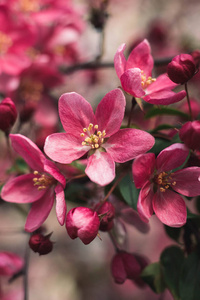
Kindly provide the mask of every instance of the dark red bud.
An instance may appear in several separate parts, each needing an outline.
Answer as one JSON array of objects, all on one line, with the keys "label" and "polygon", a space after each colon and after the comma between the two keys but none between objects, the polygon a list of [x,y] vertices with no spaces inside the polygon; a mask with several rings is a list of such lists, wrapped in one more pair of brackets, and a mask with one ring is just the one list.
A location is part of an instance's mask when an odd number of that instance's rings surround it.
[{"label": "dark red bud", "polygon": [[102,231],[108,231],[111,229],[112,229],[114,223],[113,220],[115,216],[115,209],[113,205],[109,202],[107,201],[102,204],[103,203],[98,203],[95,208],[96,211],[100,218],[100,225],[99,229]]},{"label": "dark red bud", "polygon": [[175,56],[172,60],[168,65],[167,68],[167,72],[170,79],[174,82],[178,84],[184,84],[194,76],[196,69],[195,61],[194,60],[192,56],[188,54],[182,54]]},{"label": "dark red bud", "polygon": [[40,233],[35,233],[37,234],[33,234],[30,238],[29,243],[30,248],[35,252],[37,252],[40,254],[38,255],[43,255],[47,254],[51,252],[53,248],[53,242],[49,239],[51,235],[52,234],[49,234],[45,236]]},{"label": "dark red bud", "polygon": [[197,69],[199,67],[200,61],[200,51],[199,50],[195,50],[191,53],[190,53],[194,60],[196,67]]},{"label": "dark red bud", "polygon": [[179,134],[181,141],[183,141],[187,147],[193,150],[197,150],[200,151],[200,121],[198,120],[194,121],[193,122],[189,121],[183,125],[179,132]]},{"label": "dark red bud", "polygon": [[0,129],[6,133],[7,134],[9,133],[17,118],[17,111],[14,102],[9,98],[5,98],[0,104]]}]

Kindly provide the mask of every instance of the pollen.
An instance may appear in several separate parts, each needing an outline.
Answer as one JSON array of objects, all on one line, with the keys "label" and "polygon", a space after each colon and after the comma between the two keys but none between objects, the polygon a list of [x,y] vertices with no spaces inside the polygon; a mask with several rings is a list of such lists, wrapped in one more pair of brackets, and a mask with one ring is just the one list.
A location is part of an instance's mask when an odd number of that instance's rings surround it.
[{"label": "pollen", "polygon": [[160,192],[164,192],[172,186],[175,186],[177,182],[172,180],[173,174],[173,173],[162,172],[154,176],[153,181],[156,185],[159,188]]},{"label": "pollen", "polygon": [[88,127],[89,128],[83,128],[83,132],[79,135],[82,137],[84,137],[86,138],[82,141],[82,145],[85,146],[89,146],[93,149],[98,149],[104,141],[104,137],[106,136],[106,132],[105,130],[101,131],[97,129],[99,128],[98,124],[93,125],[95,124],[90,123]]},{"label": "pollen", "polygon": [[35,171],[32,173],[38,177],[36,177],[33,178],[33,185],[38,187],[36,188],[39,190],[46,189],[46,188],[51,186],[55,183],[55,179],[46,174],[41,174],[37,171]]},{"label": "pollen", "polygon": [[148,79],[144,73],[144,71],[141,71],[141,84],[143,89],[145,89],[151,84],[156,81],[156,78],[151,78],[153,77],[149,76]]},{"label": "pollen", "polygon": [[9,48],[12,44],[12,41],[8,35],[0,31],[0,55],[2,55],[6,53]]}]

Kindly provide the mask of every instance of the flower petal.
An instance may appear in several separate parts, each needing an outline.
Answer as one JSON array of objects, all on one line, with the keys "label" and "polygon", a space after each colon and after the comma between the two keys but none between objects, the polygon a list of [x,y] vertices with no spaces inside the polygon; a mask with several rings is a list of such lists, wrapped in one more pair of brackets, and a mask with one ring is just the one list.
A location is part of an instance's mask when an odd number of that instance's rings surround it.
[{"label": "flower petal", "polygon": [[64,191],[62,185],[58,184],[55,188],[56,198],[56,213],[58,221],[62,227],[63,224],[64,226],[66,215],[66,207],[65,196]]},{"label": "flower petal", "polygon": [[85,172],[90,179],[92,181],[102,186],[104,186],[110,183],[115,177],[115,164],[111,156],[107,153],[96,150],[94,154],[89,157],[87,166],[85,170]]},{"label": "flower petal", "polygon": [[137,187],[135,188],[141,188],[145,183],[145,182],[149,180],[151,175],[154,171],[155,167],[155,154],[153,153],[147,153],[145,154],[139,155],[133,162],[132,168],[132,172],[135,186]]},{"label": "flower petal", "polygon": [[141,97],[145,95],[145,93],[142,87],[141,82],[142,81],[141,76],[141,70],[138,68],[132,68],[125,71],[120,78],[121,83],[124,90],[125,91],[131,95],[135,97]]},{"label": "flower petal", "polygon": [[27,218],[25,226],[25,230],[28,232],[32,232],[39,228],[44,222],[47,218],[53,206],[54,200],[54,190],[52,189],[48,189],[50,190],[46,190],[46,192],[44,196],[38,201],[34,203],[33,203]]},{"label": "flower petal", "polygon": [[185,161],[189,153],[189,152],[188,148],[184,145],[180,143],[176,143],[168,147],[161,151],[157,157],[156,162],[156,167],[158,171],[169,171],[174,169],[182,165]]},{"label": "flower petal", "polygon": [[143,186],[141,190],[138,198],[137,209],[139,214],[141,218],[144,222],[148,222],[148,219],[152,216],[153,212],[152,202],[154,194],[152,188],[151,189],[151,184],[148,180],[144,186]]},{"label": "flower petal", "polygon": [[167,105],[175,103],[180,101],[186,96],[186,92],[185,91],[181,91],[177,93],[176,93],[172,91],[167,90],[163,90],[161,91],[147,95],[148,96],[143,97],[143,100],[151,104],[162,105]]},{"label": "flower petal", "polygon": [[170,190],[166,190],[165,192],[158,192],[154,195],[153,204],[153,208],[155,212],[155,213],[162,223],[172,227],[179,227],[183,226],[186,222],[187,218],[187,212],[185,203],[182,197],[178,194]]},{"label": "flower petal", "polygon": [[98,105],[95,113],[96,119],[98,126],[98,130],[102,131],[105,130],[106,132],[106,137],[108,137],[113,134],[119,130],[124,116],[125,107],[126,103],[125,98],[123,92],[119,89],[115,89],[106,94]]},{"label": "flower petal", "polygon": [[45,158],[44,154],[42,152],[31,140],[24,136],[20,134],[10,134],[9,136],[11,140],[13,148],[26,162],[32,169],[41,172],[43,171],[43,165]]},{"label": "flower petal", "polygon": [[93,111],[91,106],[89,102],[88,102],[80,95],[74,92],[70,93],[66,93],[61,96],[59,100],[58,107],[59,105],[59,113],[62,124],[65,131],[70,134],[78,136],[83,132],[83,128],[88,127],[90,123],[94,124],[95,123],[95,119]]},{"label": "flower petal", "polygon": [[200,168],[198,167],[189,167],[175,172],[173,176],[173,180],[177,183],[173,186],[173,189],[179,193],[189,197],[199,196],[200,194]]},{"label": "flower petal", "polygon": [[80,135],[77,137],[70,134],[62,133],[56,133],[47,137],[45,142],[44,149],[45,153],[53,160],[60,163],[70,163],[84,155],[91,148],[88,146],[82,146],[82,141]]},{"label": "flower petal", "polygon": [[36,186],[34,186],[33,179],[36,176],[33,174],[25,174],[12,179],[7,182],[3,187],[1,194],[2,199],[9,202],[18,203],[29,203],[34,202],[40,199],[45,194],[45,190],[38,190]]},{"label": "flower petal", "polygon": [[111,156],[115,162],[123,163],[132,159],[141,154],[142,154],[151,149],[155,142],[154,138],[148,133],[144,131],[136,129],[121,129],[116,133],[109,138],[108,140],[103,146],[106,150]]},{"label": "flower petal", "polygon": [[122,74],[123,74],[125,70],[126,60],[124,56],[124,53],[123,53],[126,47],[125,43],[124,45],[123,43],[117,50],[117,51],[114,57],[114,66],[118,77],[120,78]]},{"label": "flower petal", "polygon": [[47,159],[45,159],[44,164],[44,171],[48,173],[54,177],[54,178],[62,184],[63,188],[64,188],[66,184],[66,180],[64,176],[60,171],[56,165],[54,163]]},{"label": "flower petal", "polygon": [[167,73],[164,73],[156,78],[156,81],[155,81],[149,85],[146,89],[147,94],[150,94],[162,91],[163,90],[169,90],[174,89],[177,85],[177,84],[171,81],[168,76]]},{"label": "flower petal", "polygon": [[127,61],[126,66],[126,70],[132,68],[139,68],[143,71],[146,76],[147,77],[151,76],[151,74],[153,67],[153,58],[150,53],[151,53],[151,49],[148,41],[145,39],[134,48],[130,54]]}]

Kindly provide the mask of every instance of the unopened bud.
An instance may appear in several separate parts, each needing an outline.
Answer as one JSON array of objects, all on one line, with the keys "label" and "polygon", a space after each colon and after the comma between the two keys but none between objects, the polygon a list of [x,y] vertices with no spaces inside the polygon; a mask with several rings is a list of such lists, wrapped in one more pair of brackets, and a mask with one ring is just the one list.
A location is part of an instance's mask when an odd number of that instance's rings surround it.
[{"label": "unopened bud", "polygon": [[35,252],[37,252],[40,254],[38,255],[43,255],[47,254],[51,252],[53,248],[53,243],[54,242],[50,241],[50,237],[52,233],[45,236],[44,235],[40,233],[35,233],[37,234],[33,234],[30,238],[29,243],[30,248]]},{"label": "unopened bud", "polygon": [[181,54],[176,56],[172,59],[172,61],[168,64],[167,68],[167,72],[170,79],[174,82],[178,84],[183,84],[190,80],[194,75],[196,70],[196,67],[195,62],[192,56],[188,54]]},{"label": "unopened bud", "polygon": [[113,220],[115,216],[115,210],[114,206],[109,202],[107,201],[102,204],[103,203],[98,203],[95,208],[100,218],[100,225],[99,229],[102,231],[108,231],[112,229],[114,223]]},{"label": "unopened bud", "polygon": [[197,150],[200,151],[200,121],[198,120],[192,122],[190,121],[188,122],[183,125],[179,132],[180,139],[182,140],[187,147],[193,150]]},{"label": "unopened bud", "polygon": [[5,98],[0,104],[0,130],[4,131],[7,135],[9,133],[17,118],[17,111],[14,102],[9,98]]}]

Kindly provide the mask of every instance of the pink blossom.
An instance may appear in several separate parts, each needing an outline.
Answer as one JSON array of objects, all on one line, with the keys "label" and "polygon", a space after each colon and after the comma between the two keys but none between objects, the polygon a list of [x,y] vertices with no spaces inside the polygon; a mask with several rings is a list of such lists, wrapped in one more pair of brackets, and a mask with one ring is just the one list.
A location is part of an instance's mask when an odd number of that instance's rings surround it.
[{"label": "pink blossom", "polygon": [[61,163],[69,163],[81,157],[88,152],[88,163],[85,172],[92,181],[103,186],[111,182],[115,177],[115,162],[122,163],[134,159],[137,155],[147,152],[154,144],[154,139],[149,133],[135,129],[119,129],[124,116],[125,104],[125,97],[119,88],[107,93],[97,107],[95,115],[91,106],[82,96],[76,93],[67,93],[62,95],[59,100],[59,113],[61,121],[66,133],[56,133],[47,137],[44,148],[47,155],[52,159]]},{"label": "pink blossom", "polygon": [[12,276],[23,268],[24,263],[22,258],[15,254],[11,252],[0,252],[0,276]]},{"label": "pink blossom", "polygon": [[15,105],[11,99],[9,98],[5,98],[0,104],[0,130],[4,131],[7,135],[9,133],[17,118],[17,111]]},{"label": "pink blossom", "polygon": [[190,121],[185,123],[181,128],[179,132],[179,134],[181,141],[183,141],[187,147],[191,149],[200,151],[200,121],[198,120],[192,122]]},{"label": "pink blossom", "polygon": [[78,207],[71,209],[68,213],[66,219],[66,228],[69,235],[72,239],[79,237],[84,244],[88,244],[97,236],[100,224],[100,221],[98,216],[97,213],[89,208],[85,207]]},{"label": "pink blossom", "polygon": [[173,227],[180,227],[186,223],[187,215],[186,206],[184,200],[179,194],[179,193],[185,196],[192,197],[200,195],[200,167],[189,167],[173,172],[173,170],[182,165],[185,161],[190,151],[182,144],[176,143],[162,150],[156,159],[154,153],[149,153],[138,156],[133,163],[132,169],[134,181],[136,188],[142,188],[139,195],[137,208],[140,216],[144,222],[148,222],[148,220],[154,212],[163,224]]},{"label": "pink blossom", "polygon": [[25,226],[25,230],[29,232],[35,231],[37,229],[41,226],[48,216],[53,206],[54,200],[54,196],[56,193],[56,212],[58,221],[62,225],[64,224],[66,212],[66,205],[64,197],[64,190],[66,182],[64,177],[54,163],[47,159],[35,144],[25,136],[18,134],[10,134],[10,138],[14,149],[17,153],[23,157],[23,158],[33,171],[32,173],[19,176],[8,181],[4,186],[1,193],[2,199],[9,202],[20,203],[33,203],[30,212],[29,212]]},{"label": "pink blossom", "polygon": [[181,100],[185,97],[186,93],[185,91],[181,91],[176,93],[171,90],[177,86],[177,85],[168,78],[167,74],[162,74],[156,79],[152,78],[153,60],[151,55],[151,51],[150,46],[147,40],[145,39],[134,48],[126,61],[125,57],[123,53],[125,49],[126,45],[122,44],[118,49],[115,55],[114,60],[114,64],[117,75],[121,82],[122,88],[128,93],[137,98],[141,98],[145,101],[152,104],[161,105],[166,105],[171,104],[177,102]]}]

